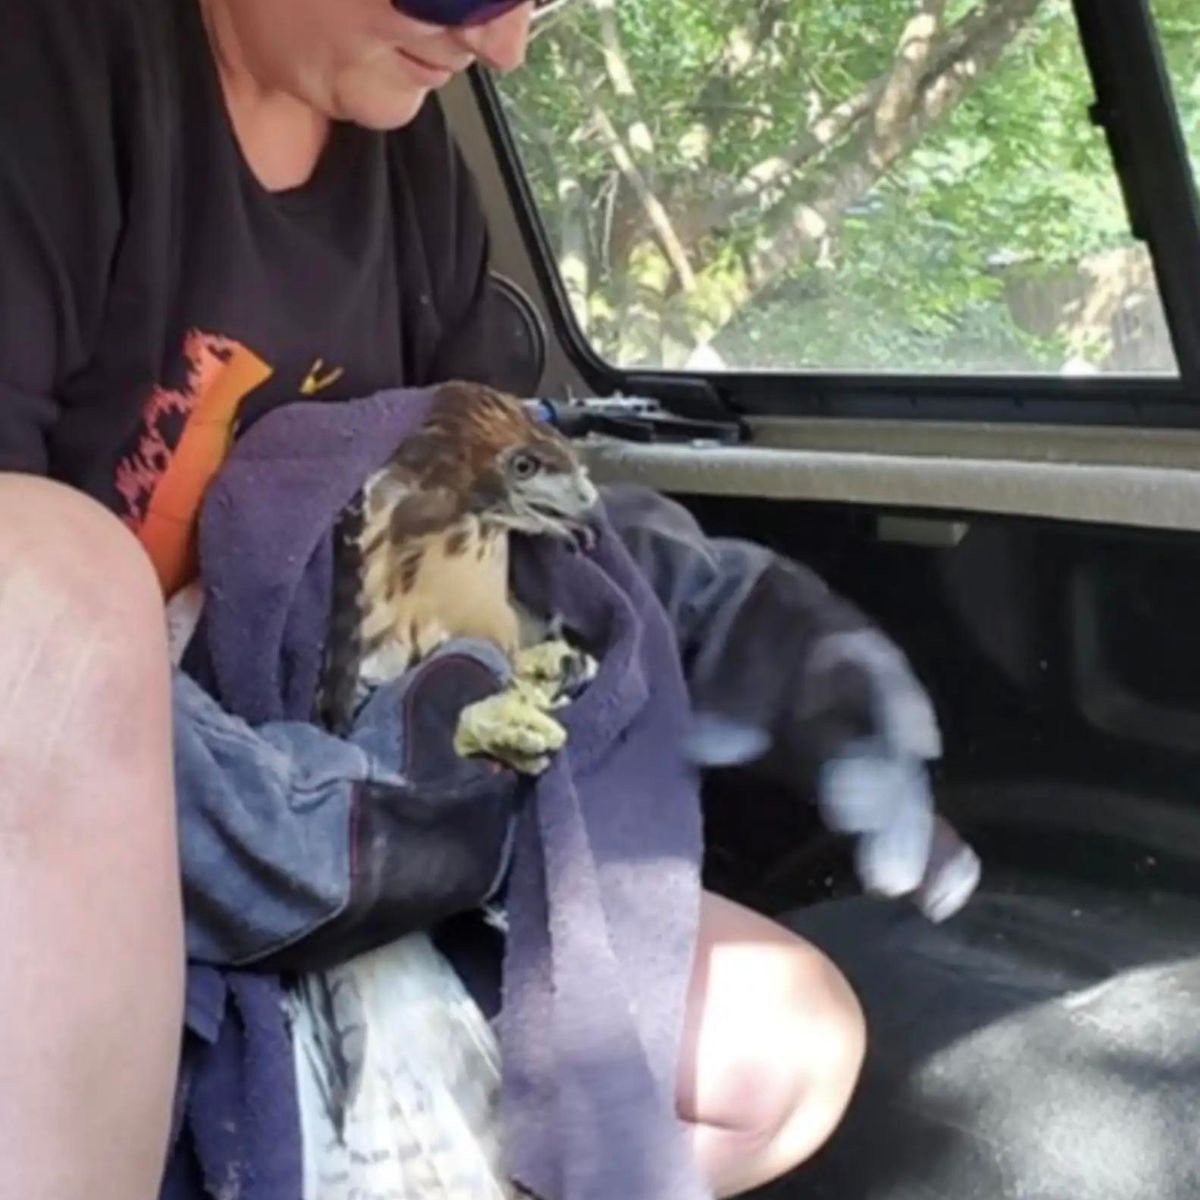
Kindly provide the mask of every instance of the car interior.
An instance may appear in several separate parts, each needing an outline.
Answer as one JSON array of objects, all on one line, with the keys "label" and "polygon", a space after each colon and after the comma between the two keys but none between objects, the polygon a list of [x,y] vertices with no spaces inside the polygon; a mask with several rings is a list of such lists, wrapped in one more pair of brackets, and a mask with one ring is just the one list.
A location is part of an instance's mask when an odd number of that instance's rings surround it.
[{"label": "car interior", "polygon": [[1192,0],[805,1],[577,0],[539,22],[524,70],[499,79],[479,72],[446,90],[444,104],[479,182],[492,228],[497,303],[529,393],[578,405],[582,444],[595,479],[646,483],[684,502],[711,532],[762,541],[807,565],[865,610],[904,649],[937,705],[946,748],[934,771],[937,803],[983,858],[983,883],[969,907],[943,927],[920,922],[907,908],[859,897],[846,845],[825,831],[798,788],[746,794],[737,773],[713,773],[706,795],[708,884],[790,924],[830,951],[861,994],[872,1039],[862,1086],[844,1126],[811,1164],[762,1195],[907,1200],[1167,1200],[1200,1195],[1200,621],[1200,201],[1200,14]]}]

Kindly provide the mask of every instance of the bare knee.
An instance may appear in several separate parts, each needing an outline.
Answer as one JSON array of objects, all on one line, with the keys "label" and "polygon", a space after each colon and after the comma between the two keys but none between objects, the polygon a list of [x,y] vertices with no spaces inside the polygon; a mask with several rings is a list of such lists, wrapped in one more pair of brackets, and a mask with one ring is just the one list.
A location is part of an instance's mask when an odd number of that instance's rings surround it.
[{"label": "bare knee", "polygon": [[161,599],[147,557],[117,520],[86,498],[45,481],[0,475],[0,942],[15,969],[0,973],[0,1022],[6,1031],[5,1088],[0,1086],[0,1150],[13,1196],[156,1196],[162,1171],[178,1057],[184,970],[182,915],[172,793],[168,662]]},{"label": "bare knee", "polygon": [[32,478],[0,474],[0,744],[6,775],[0,790],[0,826],[11,832],[41,812],[62,789],[47,786],[58,774],[76,772],[85,762],[98,776],[107,762],[116,767],[149,736],[160,737],[166,719],[168,674],[161,596],[147,556],[118,520],[89,499],[60,485]]},{"label": "bare knee", "polygon": [[101,628],[115,636],[134,631],[148,616],[161,613],[161,596],[148,558],[129,531],[109,512],[81,493],[45,479],[0,473],[0,587],[7,596],[14,593],[28,602],[19,614],[24,620],[43,624],[57,611],[71,620],[61,632],[63,637],[80,636],[79,630]]},{"label": "bare knee", "polygon": [[745,1054],[732,1070],[740,1080],[739,1126],[749,1142],[763,1146],[774,1145],[776,1152],[795,1164],[806,1160],[828,1139],[842,1119],[857,1084],[865,1052],[866,1032],[862,1010],[849,984],[833,964],[815,948],[797,939],[777,968],[780,979],[769,998],[764,997],[747,1016],[757,1027],[745,1044]]},{"label": "bare knee", "polygon": [[680,1116],[691,1125],[694,1149],[703,1172],[718,1196],[738,1195],[778,1177],[807,1160],[831,1136],[843,1117],[858,1080],[865,1051],[865,1023],[860,1006],[845,978],[818,949],[756,913],[706,893],[702,908],[699,949],[691,983],[678,1092]]},{"label": "bare knee", "polygon": [[780,1122],[784,1137],[796,1125],[798,1159],[808,1157],[828,1139],[844,1116],[858,1082],[866,1050],[866,1024],[862,1009],[848,981],[828,959],[810,946],[803,945],[805,962],[796,967],[804,982],[792,992],[790,1006],[781,1015],[781,1040],[792,1049],[797,1070],[797,1084],[790,1104],[785,1103]]}]

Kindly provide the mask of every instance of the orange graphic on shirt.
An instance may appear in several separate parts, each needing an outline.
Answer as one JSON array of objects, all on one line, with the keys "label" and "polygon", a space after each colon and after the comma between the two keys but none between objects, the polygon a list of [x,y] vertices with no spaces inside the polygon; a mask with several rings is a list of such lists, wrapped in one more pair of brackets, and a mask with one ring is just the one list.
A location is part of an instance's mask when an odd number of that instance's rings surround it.
[{"label": "orange graphic on shirt", "polygon": [[232,440],[234,425],[241,402],[271,376],[272,370],[250,350],[228,339],[194,330],[186,336],[183,351],[188,376],[181,390],[155,389],[145,407],[140,435],[133,451],[118,464],[115,487],[126,505],[125,522],[133,529],[152,560],[165,594],[170,597],[197,575],[197,523],[204,492],[223,463]]}]

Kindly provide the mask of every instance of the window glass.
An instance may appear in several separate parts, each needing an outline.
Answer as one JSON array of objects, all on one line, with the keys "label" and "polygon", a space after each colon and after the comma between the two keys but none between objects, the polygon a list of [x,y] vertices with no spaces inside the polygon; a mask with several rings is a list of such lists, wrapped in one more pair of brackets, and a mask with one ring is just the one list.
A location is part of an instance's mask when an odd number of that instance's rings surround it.
[{"label": "window glass", "polygon": [[[1148,255],[1132,238],[1104,137],[1086,116],[1094,94],[1067,0],[577,0],[550,15],[534,38],[527,67],[500,80],[501,96],[576,318],[598,353],[619,367],[922,373],[1175,374],[1176,366]],[[1187,27],[1200,18],[1181,16],[1195,0],[1163,0]],[[1186,54],[1194,65],[1199,41],[1192,30]]]},{"label": "window glass", "polygon": [[1195,0],[1153,0],[1152,9],[1158,28],[1191,158],[1193,173],[1200,179],[1200,7]]}]

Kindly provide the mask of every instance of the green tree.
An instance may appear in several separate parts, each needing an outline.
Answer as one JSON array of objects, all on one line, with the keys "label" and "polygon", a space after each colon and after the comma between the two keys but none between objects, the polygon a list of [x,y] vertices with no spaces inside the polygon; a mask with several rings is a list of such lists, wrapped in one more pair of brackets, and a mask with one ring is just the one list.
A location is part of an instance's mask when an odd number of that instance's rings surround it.
[{"label": "green tree", "polygon": [[[1067,0],[581,0],[563,10],[534,41],[529,67],[505,79],[501,90],[577,316],[600,353],[625,365],[677,366],[703,350],[735,366],[873,369],[1060,369],[1071,359],[1111,366],[1116,318],[1127,319],[1132,295],[1157,304],[1145,255],[1133,245],[1104,140],[1086,118],[1093,95]],[[1158,0],[1156,7],[1192,146],[1200,149],[1200,40],[1194,0]]]}]

